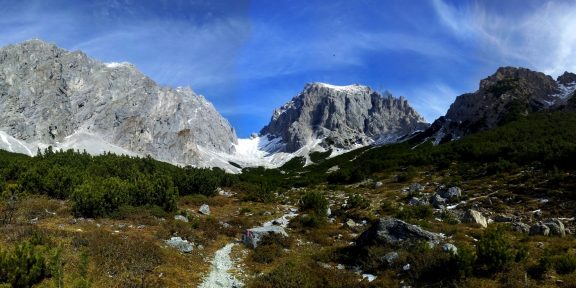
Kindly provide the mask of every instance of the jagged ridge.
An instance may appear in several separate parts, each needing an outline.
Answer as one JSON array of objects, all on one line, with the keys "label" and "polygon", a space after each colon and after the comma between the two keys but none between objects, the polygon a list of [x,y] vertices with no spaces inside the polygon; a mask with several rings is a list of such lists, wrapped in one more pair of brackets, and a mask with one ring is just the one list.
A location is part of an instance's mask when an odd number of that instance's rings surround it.
[{"label": "jagged ridge", "polygon": [[261,135],[266,135],[270,137],[281,137],[286,145],[282,148],[284,152],[293,152],[320,138],[324,147],[332,147],[348,149],[373,143],[393,140],[399,137],[427,127],[423,118],[412,108],[404,98],[395,98],[388,94],[383,96],[368,87],[359,85],[337,86],[321,83],[312,83],[306,85],[303,91],[289,102],[275,111],[269,124],[260,131]]}]

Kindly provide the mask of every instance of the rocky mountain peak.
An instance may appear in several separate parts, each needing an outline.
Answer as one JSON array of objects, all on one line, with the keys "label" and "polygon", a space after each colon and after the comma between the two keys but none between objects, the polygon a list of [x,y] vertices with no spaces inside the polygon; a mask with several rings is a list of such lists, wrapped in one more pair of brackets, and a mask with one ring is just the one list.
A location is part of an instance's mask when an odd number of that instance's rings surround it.
[{"label": "rocky mountain peak", "polygon": [[[17,139],[32,143],[57,146],[75,139],[73,148],[95,151],[94,145],[113,145],[140,155],[150,155],[160,160],[185,164],[202,164],[199,147],[215,151],[231,153],[237,140],[233,129],[204,97],[198,95],[190,89],[176,89],[160,86],[137,70],[135,66],[127,63],[102,63],[79,51],[71,52],[40,40],[35,39],[0,48],[0,130]],[[90,139],[99,139],[103,142],[82,141],[83,135],[98,136]]]},{"label": "rocky mountain peak", "polygon": [[286,145],[284,147],[285,152],[293,152],[319,140],[325,148],[331,147],[347,149],[380,141],[392,141],[398,137],[427,127],[425,121],[415,110],[410,107],[405,99],[399,99],[389,95],[384,96],[368,87],[358,84],[343,86],[339,86],[323,83],[308,83],[304,88],[302,92],[287,103],[275,111],[269,124],[261,130],[261,134],[274,138],[281,137]]},{"label": "rocky mountain peak", "polygon": [[569,72],[564,72],[562,75],[557,78],[557,81],[558,83],[566,86],[572,84],[576,83],[576,74]]},{"label": "rocky mountain peak", "polygon": [[520,116],[547,109],[551,109],[565,102],[574,92],[576,75],[566,72],[555,81],[551,76],[524,68],[508,67],[501,67],[492,75],[480,81],[479,90],[473,93],[469,93],[458,96],[447,112],[445,116],[438,119],[429,129],[435,132],[427,131],[426,135],[435,134],[435,142],[438,143],[453,139],[457,139],[465,135],[483,130],[490,129],[516,119]]}]

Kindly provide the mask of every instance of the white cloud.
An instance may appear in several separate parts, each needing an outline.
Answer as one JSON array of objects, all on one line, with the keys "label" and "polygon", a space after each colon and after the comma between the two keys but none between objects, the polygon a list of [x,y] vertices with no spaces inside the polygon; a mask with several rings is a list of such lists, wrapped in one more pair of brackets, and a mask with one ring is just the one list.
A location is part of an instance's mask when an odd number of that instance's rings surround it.
[{"label": "white cloud", "polygon": [[[433,6],[442,24],[455,36],[459,39],[472,42],[479,53],[478,57],[497,65],[513,65],[524,66],[557,76],[566,70],[571,71],[576,71],[576,6],[570,1],[550,1],[530,2],[514,10],[500,11],[487,6],[489,2],[478,2],[474,5],[457,7],[449,5],[442,0],[434,0]],[[525,4],[519,0],[518,5]]]}]

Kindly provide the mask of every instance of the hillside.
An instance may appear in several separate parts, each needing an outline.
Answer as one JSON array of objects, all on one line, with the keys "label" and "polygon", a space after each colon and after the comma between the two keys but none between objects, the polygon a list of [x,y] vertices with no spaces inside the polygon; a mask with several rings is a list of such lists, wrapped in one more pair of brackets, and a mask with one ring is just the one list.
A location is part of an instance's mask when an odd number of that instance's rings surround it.
[{"label": "hillside", "polygon": [[[12,261],[13,253],[30,253],[30,267],[43,267],[40,274],[30,275],[30,283],[101,286],[141,284],[156,287],[170,287],[186,283],[191,287],[229,277],[250,287],[275,287],[285,282],[290,287],[387,287],[405,284],[462,287],[536,285],[574,284],[573,242],[576,177],[574,169],[576,114],[557,112],[534,114],[491,130],[467,136],[458,141],[440,145],[405,143],[362,149],[328,159],[319,154],[312,158],[319,163],[304,167],[295,160],[278,169],[246,168],[241,175],[229,175],[220,170],[180,168],[148,158],[143,159],[110,155],[101,156],[46,150],[36,157],[0,152],[1,185],[3,192],[1,237],[3,261]],[[264,225],[276,218],[288,237],[269,237],[254,249],[237,242],[248,228]],[[400,219],[416,226],[401,229],[425,229],[419,234],[394,235],[401,241],[379,240],[366,231],[381,229],[379,219]],[[192,243],[192,252],[183,253],[167,245],[169,237],[179,237]],[[210,261],[218,254],[217,261],[231,261],[234,272],[211,270]],[[418,237],[432,237],[434,246],[422,245]],[[209,204],[210,215],[198,212],[203,204]],[[551,236],[540,235],[538,225]],[[17,281],[4,275],[1,281]],[[363,272],[359,274],[353,271],[357,265]]]}]

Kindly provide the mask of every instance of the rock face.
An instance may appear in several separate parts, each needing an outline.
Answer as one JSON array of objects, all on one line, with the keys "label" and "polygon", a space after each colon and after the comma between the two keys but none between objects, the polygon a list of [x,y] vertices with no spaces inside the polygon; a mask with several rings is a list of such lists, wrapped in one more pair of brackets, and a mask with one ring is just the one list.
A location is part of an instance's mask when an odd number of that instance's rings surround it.
[{"label": "rock face", "polygon": [[392,218],[383,218],[359,236],[356,242],[357,246],[376,245],[391,245],[399,244],[405,241],[426,241],[437,245],[443,238],[443,236],[439,234],[427,231],[416,225],[409,224],[401,220]]},{"label": "rock face", "polygon": [[376,142],[391,142],[400,137],[428,127],[424,120],[408,103],[404,98],[395,98],[390,95],[382,95],[365,86],[356,85],[344,86],[336,86],[320,83],[313,83],[305,86],[304,90],[289,102],[275,111],[269,124],[262,129],[260,134],[273,138],[281,137],[285,145],[280,149],[284,152],[293,152],[319,139],[323,139],[321,145],[326,148],[331,147],[347,149]]},{"label": "rock face", "polygon": [[460,138],[465,135],[493,128],[513,120],[520,116],[548,109],[560,109],[567,106],[576,88],[576,74],[566,72],[555,81],[552,77],[542,73],[523,68],[507,67],[498,68],[496,73],[482,80],[476,92],[458,96],[445,115],[436,120],[424,134],[428,137],[432,137],[436,144]]},{"label": "rock face", "polygon": [[160,86],[137,70],[133,65],[125,63],[104,64],[91,58],[79,51],[70,52],[39,40],[30,40],[17,45],[11,45],[0,49],[0,130],[17,139],[32,143],[54,145],[80,135],[95,135],[103,141],[141,155],[150,155],[158,160],[186,164],[199,164],[199,146],[214,151],[233,152],[233,144],[237,142],[234,130],[205,98],[196,94],[190,88],[174,89]]}]

